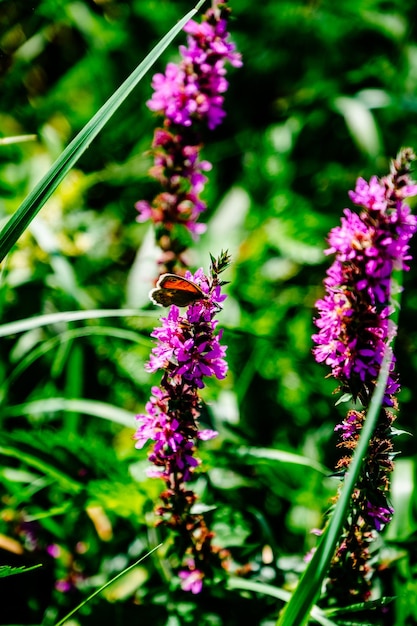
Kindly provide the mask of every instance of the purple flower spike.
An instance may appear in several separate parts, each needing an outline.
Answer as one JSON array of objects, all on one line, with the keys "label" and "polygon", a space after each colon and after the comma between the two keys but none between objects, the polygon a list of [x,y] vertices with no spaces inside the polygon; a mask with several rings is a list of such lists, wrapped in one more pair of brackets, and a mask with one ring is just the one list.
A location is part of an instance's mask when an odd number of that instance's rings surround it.
[{"label": "purple flower spike", "polygon": [[177,261],[182,268],[187,265],[181,256],[186,246],[182,240],[177,224],[186,229],[195,241],[205,230],[205,225],[198,222],[200,216],[206,209],[206,204],[200,196],[207,181],[206,173],[213,167],[209,162],[200,158],[202,146],[202,133],[206,128],[211,131],[221,124],[226,114],[224,108],[224,95],[228,88],[226,64],[239,68],[242,64],[241,57],[230,40],[227,28],[227,19],[230,12],[225,2],[214,0],[213,5],[204,15],[200,24],[192,20],[187,23],[183,30],[187,33],[187,45],[179,48],[181,58],[178,64],[169,62],[164,73],[155,74],[152,81],[153,93],[147,104],[149,109],[164,117],[163,128],[156,129],[152,146],[154,164],[149,174],[161,184],[163,191],[155,197],[151,203],[141,200],[136,203],[139,223],[151,220],[156,226],[156,234],[159,245],[164,253],[163,261],[166,272],[173,272]]},{"label": "purple flower spike", "polygon": [[217,261],[212,257],[211,278],[207,278],[201,268],[193,275],[187,271],[185,278],[197,285],[202,297],[188,306],[184,314],[175,304],[171,306],[167,315],[161,318],[162,324],[150,334],[157,341],[146,367],[149,372],[163,371],[163,376],[160,385],[152,387],[152,394],[145,407],[145,412],[136,416],[137,430],[134,436],[136,448],[141,449],[151,440],[152,446],[147,458],[153,464],[147,475],[163,479],[166,488],[161,497],[163,503],[156,512],[162,523],[177,531],[185,548],[184,555],[186,566],[179,573],[182,588],[195,594],[201,591],[206,570],[212,570],[208,560],[214,557],[221,563],[220,551],[212,545],[213,533],[209,532],[201,515],[190,513],[197,497],[188,485],[201,461],[196,456],[197,443],[217,437],[217,432],[207,428],[200,429],[198,419],[200,415],[201,403],[198,391],[206,385],[205,381],[211,377],[222,379],[226,376],[228,366],[225,357],[226,347],[221,345],[222,331],[216,332],[217,322],[214,318],[226,296],[221,293],[222,282],[217,277],[229,264],[229,255],[223,252]]},{"label": "purple flower spike", "polygon": [[205,16],[205,20],[200,24],[192,20],[185,25],[184,31],[188,33],[187,46],[180,46],[181,61],[179,65],[169,63],[164,74],[155,74],[152,84],[154,94],[147,104],[150,109],[162,115],[176,125],[190,127],[194,120],[205,121],[210,131],[221,123],[226,114],[223,108],[224,97],[220,94],[226,93],[228,86],[225,65],[228,61],[232,66],[242,67],[241,55],[235,51],[235,45],[229,41],[226,20],[217,17],[213,10],[209,9]]},{"label": "purple flower spike", "polygon": [[[326,292],[325,296],[317,302],[318,316],[315,321],[318,331],[313,337],[315,345],[313,352],[317,361],[328,365],[334,378],[340,383],[340,390],[350,393],[355,403],[360,400],[364,410],[349,409],[346,419],[334,429],[339,433],[338,449],[344,451],[335,468],[343,475],[349,468],[363,426],[370,397],[375,387],[383,359],[396,333],[396,327],[389,317],[392,312],[391,297],[393,270],[408,270],[410,239],[417,229],[417,220],[403,200],[417,193],[417,186],[409,182],[410,163],[415,157],[411,150],[404,149],[393,163],[390,175],[380,179],[374,176],[367,182],[359,177],[355,190],[349,193],[351,200],[362,209],[357,213],[345,208],[340,225],[330,231],[326,253],[336,255],[324,281]],[[390,370],[378,422],[369,443],[367,455],[352,496],[349,513],[335,554],[332,559],[327,587],[330,596],[341,606],[371,598],[371,576],[372,572],[370,542],[391,520],[394,511],[388,500],[390,477],[393,467],[392,423],[396,417],[388,408],[396,406],[396,395],[400,387],[394,370],[395,357],[391,354]]]},{"label": "purple flower spike", "polygon": [[[335,255],[334,263],[329,269],[325,280],[326,296],[316,304],[320,316],[314,321],[319,330],[312,338],[316,345],[313,351],[317,361],[326,363],[331,369],[333,376],[341,382],[343,389],[364,400],[372,389],[377,378],[385,348],[392,334],[392,326],[388,319],[391,312],[390,303],[392,274],[395,269],[408,269],[409,251],[409,240],[417,229],[417,220],[403,200],[408,195],[417,193],[417,186],[406,183],[403,176],[396,188],[391,176],[379,180],[374,175],[368,183],[359,177],[355,190],[349,193],[352,200],[363,208],[359,215],[345,208],[340,227],[333,228],[329,235],[329,247],[325,253]],[[387,386],[390,390],[397,389],[396,377],[392,371]],[[385,397],[385,406],[392,406],[391,393]]]}]

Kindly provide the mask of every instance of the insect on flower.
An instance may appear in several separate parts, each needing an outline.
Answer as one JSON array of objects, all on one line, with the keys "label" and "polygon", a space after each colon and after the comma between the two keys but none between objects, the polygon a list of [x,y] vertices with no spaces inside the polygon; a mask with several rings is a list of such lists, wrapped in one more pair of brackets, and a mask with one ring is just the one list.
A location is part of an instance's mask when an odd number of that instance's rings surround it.
[{"label": "insect on flower", "polygon": [[172,305],[181,306],[187,306],[200,300],[206,300],[207,296],[197,284],[192,281],[180,276],[174,274],[164,273],[158,280],[156,287],[150,291],[149,296],[150,300],[155,304],[161,306],[168,306]]}]

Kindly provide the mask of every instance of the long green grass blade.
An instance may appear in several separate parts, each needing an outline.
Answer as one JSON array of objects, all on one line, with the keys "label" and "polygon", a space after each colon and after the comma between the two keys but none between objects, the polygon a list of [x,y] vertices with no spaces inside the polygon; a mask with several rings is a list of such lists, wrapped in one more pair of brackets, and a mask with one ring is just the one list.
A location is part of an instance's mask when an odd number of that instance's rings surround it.
[{"label": "long green grass blade", "polygon": [[148,317],[156,319],[155,312],[150,311],[146,312],[135,309],[94,309],[85,311],[73,311],[63,312],[41,315],[12,322],[6,324],[0,325],[0,337],[9,336],[51,324],[55,324],[61,322],[69,322],[92,319],[111,317],[136,317],[139,315],[142,317]]},{"label": "long green grass blade", "polygon": [[0,263],[57,187],[108,121],[175,37],[189,20],[193,17],[206,0],[200,0],[194,9],[190,11],[168,32],[139,65],[99,110],[61,154],[46,174],[22,203],[6,224],[0,235]]},{"label": "long green grass blade", "polygon": [[46,398],[4,408],[2,413],[8,417],[15,417],[30,414],[41,414],[65,411],[66,412],[76,412],[108,420],[126,427],[134,429],[135,427],[134,418],[133,414],[123,409],[98,401],[86,399],[70,399],[57,397],[55,398]]},{"label": "long green grass blade", "polygon": [[283,450],[268,448],[245,447],[241,446],[235,452],[235,454],[240,457],[253,457],[270,461],[275,461],[279,463],[285,463],[308,467],[315,470],[324,475],[328,475],[329,471],[324,466],[312,459]]},{"label": "long green grass blade", "polygon": [[0,446],[0,455],[12,458],[15,458],[31,467],[35,468],[44,475],[52,478],[61,485],[63,489],[71,493],[77,493],[81,491],[82,485],[63,472],[34,455],[25,452],[13,446]]},{"label": "long green grass blade", "polygon": [[65,331],[56,336],[44,341],[25,356],[21,358],[16,366],[5,381],[5,384],[9,385],[29,367],[32,363],[60,345],[82,338],[96,336],[103,336],[107,338],[114,338],[121,339],[136,344],[142,344],[151,347],[152,345],[150,338],[148,339],[134,331],[108,326],[90,326],[77,328]]},{"label": "long green grass blade", "polygon": [[[241,589],[277,598],[284,601],[288,601],[291,596],[290,592],[280,588],[264,583],[255,582],[255,581],[231,577],[227,582],[227,587],[230,589]],[[316,622],[323,626],[337,626],[335,622],[331,621],[319,607],[313,607],[311,613]]]}]

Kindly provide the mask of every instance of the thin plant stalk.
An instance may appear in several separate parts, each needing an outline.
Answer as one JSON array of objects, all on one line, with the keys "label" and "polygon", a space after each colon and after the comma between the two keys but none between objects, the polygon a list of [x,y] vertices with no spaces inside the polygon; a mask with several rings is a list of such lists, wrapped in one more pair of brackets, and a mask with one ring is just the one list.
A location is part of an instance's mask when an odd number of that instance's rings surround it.
[{"label": "thin plant stalk", "polygon": [[126,574],[137,566],[137,565],[154,552],[161,547],[162,544],[159,544],[138,560],[130,566],[118,574],[113,578],[107,582],[94,592],[85,600],[78,605],[73,609],[63,618],[54,625],[56,626],[60,626],[65,623],[65,622],[85,605],[109,586],[121,577]]}]

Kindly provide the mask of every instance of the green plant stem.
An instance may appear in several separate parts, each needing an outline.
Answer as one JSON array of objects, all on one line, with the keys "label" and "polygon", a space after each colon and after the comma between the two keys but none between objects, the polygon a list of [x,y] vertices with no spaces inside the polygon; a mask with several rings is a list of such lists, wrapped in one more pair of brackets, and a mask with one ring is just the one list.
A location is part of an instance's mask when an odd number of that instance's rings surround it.
[{"label": "green plant stem", "polygon": [[159,544],[146,554],[130,566],[121,572],[94,592],[85,600],[78,605],[72,610],[63,618],[54,625],[56,626],[60,626],[63,624],[73,615],[81,608],[110,585],[127,573],[133,569],[141,562],[159,548],[160,548],[162,544]]}]

